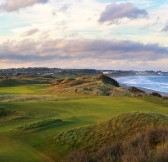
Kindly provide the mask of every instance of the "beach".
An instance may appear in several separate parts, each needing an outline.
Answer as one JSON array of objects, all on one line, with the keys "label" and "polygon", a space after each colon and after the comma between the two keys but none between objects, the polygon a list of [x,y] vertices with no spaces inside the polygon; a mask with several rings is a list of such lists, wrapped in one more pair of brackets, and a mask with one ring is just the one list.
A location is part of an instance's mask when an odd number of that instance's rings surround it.
[{"label": "beach", "polygon": [[134,87],[138,88],[138,89],[143,91],[148,94],[155,93],[157,93],[164,97],[168,97],[168,76],[118,76],[120,77],[108,76],[112,78],[113,78],[119,82],[120,86],[126,89],[128,89],[132,87]]},{"label": "beach", "polygon": [[[164,97],[168,97],[168,93],[164,92],[157,91],[150,89],[139,87],[135,87],[138,89],[143,91],[147,94],[157,93]],[[119,82],[120,87],[127,89],[131,89],[129,88],[134,87],[136,86],[131,86],[126,84],[120,83]]]}]

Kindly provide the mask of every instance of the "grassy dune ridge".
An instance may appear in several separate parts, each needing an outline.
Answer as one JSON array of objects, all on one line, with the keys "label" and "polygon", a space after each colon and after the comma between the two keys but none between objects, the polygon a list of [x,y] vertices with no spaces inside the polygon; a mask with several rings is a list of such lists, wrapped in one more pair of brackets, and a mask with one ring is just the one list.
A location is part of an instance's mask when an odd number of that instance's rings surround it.
[{"label": "grassy dune ridge", "polygon": [[[106,156],[102,156],[103,152],[107,152],[116,145],[122,145],[118,140],[125,141],[129,141],[127,145],[121,146],[124,149],[129,146],[130,137],[135,137],[138,139],[144,136],[142,131],[146,132],[145,136],[155,128],[164,134],[167,134],[162,129],[167,130],[168,103],[167,99],[150,96],[146,96],[135,93],[135,95],[122,95],[129,92],[114,85],[106,80],[101,79],[100,76],[86,77],[82,83],[82,77],[72,78],[52,78],[49,80],[50,84],[26,84],[28,83],[22,84],[3,86],[0,87],[0,161],[5,162],[16,162],[20,161],[25,162],[29,162],[54,161],[59,162],[66,158],[70,161],[72,158],[75,162],[74,156],[80,161],[78,158],[82,158],[78,155],[83,155],[89,159],[103,161],[103,159],[100,159],[100,155],[106,159]],[[162,157],[160,153],[165,151],[167,147],[167,143],[163,140],[160,145],[164,145],[164,148],[156,144],[154,149],[158,151],[157,155]],[[123,158],[130,153],[123,153],[119,158]],[[101,147],[102,152],[98,153],[96,149]],[[107,149],[106,143],[110,143],[110,148]],[[89,150],[94,154],[87,154]],[[107,89],[102,88],[102,86],[108,87]],[[94,89],[98,86],[98,91]],[[89,89],[85,91],[84,87]],[[19,75],[19,79],[23,79]],[[154,148],[150,148],[151,152]],[[117,95],[112,95],[116,92]],[[77,92],[73,90],[76,88]],[[130,150],[134,150],[132,147]],[[90,81],[86,83],[89,79]],[[97,93],[92,93],[96,91]],[[122,94],[117,91],[122,92]]]},{"label": "grassy dune ridge", "polygon": [[[63,145],[68,145],[70,148],[70,150],[76,148],[76,151],[73,152],[68,156],[67,161],[71,162],[71,161],[75,162],[84,161],[104,161],[108,161],[108,157],[112,162],[113,160],[118,161],[140,161],[140,158],[144,158],[144,161],[153,161],[159,157],[154,157],[157,151],[157,147],[164,150],[165,152],[168,151],[167,145],[168,143],[168,117],[161,115],[153,113],[144,113],[136,112],[134,113],[123,114],[115,117],[108,121],[88,127],[83,127],[75,129],[58,134],[55,138],[56,142],[60,143]],[[142,155],[133,155],[137,151],[141,151]],[[145,157],[143,157],[145,153],[140,149],[144,149],[148,155]],[[168,158],[168,155],[165,155],[165,162]],[[135,149],[136,151],[132,150]],[[137,158],[137,160],[134,159]]]},{"label": "grassy dune ridge", "polygon": [[74,94],[74,93],[78,94],[97,95],[102,95],[106,96],[113,95],[123,95],[128,93],[128,91],[120,87],[119,88],[119,83],[116,81],[115,80],[103,75],[99,75],[97,76],[87,76],[72,78],[58,79],[55,83],[51,88],[51,91],[57,93],[63,93]]}]

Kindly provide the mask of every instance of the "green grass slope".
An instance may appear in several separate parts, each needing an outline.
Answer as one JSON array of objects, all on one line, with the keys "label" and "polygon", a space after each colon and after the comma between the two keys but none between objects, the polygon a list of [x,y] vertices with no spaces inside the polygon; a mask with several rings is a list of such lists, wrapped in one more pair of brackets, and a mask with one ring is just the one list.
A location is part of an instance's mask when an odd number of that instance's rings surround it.
[{"label": "green grass slope", "polygon": [[1,145],[0,150],[0,161],[3,162],[55,162],[52,159],[41,153],[32,147],[18,140],[13,139],[6,136],[0,135],[0,141]]},{"label": "green grass slope", "polygon": [[[133,161],[157,161],[161,159],[166,162],[168,159],[168,155],[162,155],[163,151],[166,153],[168,144],[168,117],[154,113],[141,113],[137,112],[133,113],[124,114],[117,116],[106,122],[87,127],[83,127],[60,133],[55,138],[55,142],[60,145],[70,147],[67,149],[71,150],[75,149],[78,150],[73,152],[67,157],[66,161],[71,162],[75,162],[106,161]],[[138,150],[140,155],[138,155]]]},{"label": "green grass slope", "polygon": [[50,86],[47,84],[26,84],[22,85],[18,84],[20,85],[16,85],[4,87],[0,87],[0,95],[8,95],[14,94],[16,95],[29,94],[33,95],[32,94],[36,95],[34,94],[44,94],[44,91],[42,90],[48,90],[46,89]]},{"label": "green grass slope", "polygon": [[[148,97],[125,97],[99,96],[94,97],[84,98],[79,98],[68,100],[48,101],[16,102],[1,102],[0,105],[3,109],[3,113],[8,114],[8,119],[2,120],[0,122],[0,143],[4,143],[0,147],[0,154],[1,152],[0,160],[8,158],[8,162],[16,161],[22,157],[22,154],[24,154],[24,159],[31,162],[35,155],[41,162],[41,154],[57,162],[67,155],[69,149],[73,149],[77,147],[73,140],[67,136],[67,141],[69,141],[71,145],[75,145],[69,148],[65,142],[65,146],[56,142],[56,137],[55,135],[72,129],[81,127],[80,129],[85,131],[85,127],[89,125],[107,120],[110,120],[113,116],[118,115],[124,113],[128,113],[137,111],[150,112],[154,112],[162,114],[168,115],[168,101],[160,98]],[[9,141],[14,141],[12,148],[8,146],[10,146]],[[55,122],[54,119],[61,119],[61,122]],[[18,117],[17,114],[21,114],[22,116]],[[35,153],[36,150],[38,154]],[[13,114],[13,116],[9,115]]]}]

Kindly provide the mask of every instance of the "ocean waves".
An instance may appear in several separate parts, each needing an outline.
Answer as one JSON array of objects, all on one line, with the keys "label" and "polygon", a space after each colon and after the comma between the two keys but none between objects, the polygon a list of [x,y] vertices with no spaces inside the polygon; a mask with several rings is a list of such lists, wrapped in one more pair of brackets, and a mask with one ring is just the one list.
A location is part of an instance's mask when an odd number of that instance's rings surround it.
[{"label": "ocean waves", "polygon": [[130,86],[140,87],[143,88],[150,89],[156,91],[168,93],[168,76],[127,76],[125,77],[121,77],[115,78],[119,83],[126,84]]}]

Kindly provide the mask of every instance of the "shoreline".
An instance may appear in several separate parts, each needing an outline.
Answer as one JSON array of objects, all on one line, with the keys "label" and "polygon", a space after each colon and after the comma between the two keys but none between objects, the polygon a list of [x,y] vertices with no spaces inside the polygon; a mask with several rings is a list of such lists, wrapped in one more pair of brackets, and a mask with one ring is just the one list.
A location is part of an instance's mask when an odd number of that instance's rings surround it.
[{"label": "shoreline", "polygon": [[163,92],[150,89],[141,87],[128,85],[128,84],[121,83],[115,78],[124,77],[122,76],[118,76],[118,77],[110,75],[107,76],[113,79],[114,79],[119,83],[120,87],[127,89],[132,88],[130,87],[134,87],[145,92],[145,93],[149,95],[149,94],[153,93],[157,93],[161,95],[163,97],[168,97],[168,93],[167,92]]},{"label": "shoreline", "polygon": [[132,88],[130,87],[134,87],[145,92],[145,93],[149,95],[149,94],[153,93],[157,93],[161,95],[163,97],[168,97],[168,93],[164,92],[157,91],[150,89],[144,88],[142,87],[132,86],[118,82],[120,86],[121,87],[127,89]]}]

